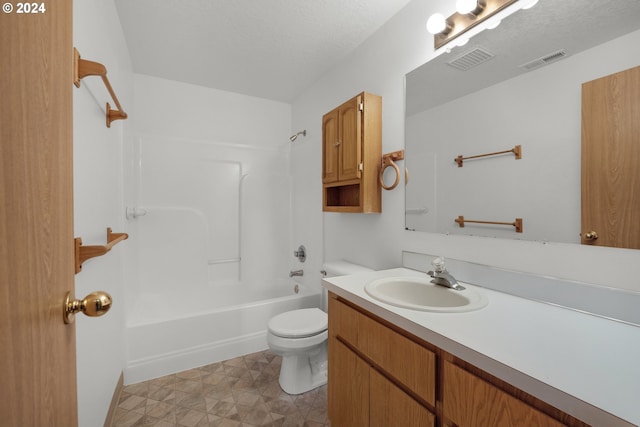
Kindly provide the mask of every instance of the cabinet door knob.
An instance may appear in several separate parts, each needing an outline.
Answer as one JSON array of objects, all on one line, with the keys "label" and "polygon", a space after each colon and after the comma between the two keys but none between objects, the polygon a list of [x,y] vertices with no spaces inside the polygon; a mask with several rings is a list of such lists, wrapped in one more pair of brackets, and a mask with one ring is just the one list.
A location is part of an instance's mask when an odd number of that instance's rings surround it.
[{"label": "cabinet door knob", "polygon": [[339,147],[340,143],[341,145],[340,141],[336,141],[334,145],[335,147]]}]

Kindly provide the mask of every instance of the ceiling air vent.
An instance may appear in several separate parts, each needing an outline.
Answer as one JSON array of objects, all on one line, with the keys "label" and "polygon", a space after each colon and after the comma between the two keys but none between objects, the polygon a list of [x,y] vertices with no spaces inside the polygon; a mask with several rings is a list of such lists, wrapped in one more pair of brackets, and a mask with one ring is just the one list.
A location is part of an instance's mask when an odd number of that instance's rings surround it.
[{"label": "ceiling air vent", "polygon": [[466,71],[479,65],[495,57],[495,55],[485,49],[477,47],[450,61],[447,64],[459,70]]},{"label": "ceiling air vent", "polygon": [[561,59],[567,56],[566,50],[562,49],[544,56],[521,65],[519,67],[527,70],[531,70]]}]

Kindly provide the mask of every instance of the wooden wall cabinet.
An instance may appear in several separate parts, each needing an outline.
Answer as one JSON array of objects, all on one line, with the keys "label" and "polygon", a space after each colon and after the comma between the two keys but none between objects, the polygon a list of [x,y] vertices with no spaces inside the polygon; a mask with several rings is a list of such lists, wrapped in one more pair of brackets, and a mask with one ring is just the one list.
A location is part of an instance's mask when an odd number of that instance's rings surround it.
[{"label": "wooden wall cabinet", "polygon": [[363,92],[323,116],[322,130],[323,154],[322,166],[323,176],[323,210],[331,212],[381,213],[381,188],[378,182],[378,177],[382,155],[382,97]]},{"label": "wooden wall cabinet", "polygon": [[526,425],[531,427],[588,426],[579,420],[495,377],[431,344],[411,335],[330,293],[329,306],[328,414],[332,427],[383,426],[387,427],[440,426],[470,427],[475,426],[509,427]]}]

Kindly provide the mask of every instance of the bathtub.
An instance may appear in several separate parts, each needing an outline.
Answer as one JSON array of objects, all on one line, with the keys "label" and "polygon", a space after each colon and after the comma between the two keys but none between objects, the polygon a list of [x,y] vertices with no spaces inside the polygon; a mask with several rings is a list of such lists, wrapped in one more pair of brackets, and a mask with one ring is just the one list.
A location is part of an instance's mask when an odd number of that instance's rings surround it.
[{"label": "bathtub", "polygon": [[124,373],[124,384],[131,384],[267,349],[266,333],[268,320],[275,315],[290,310],[321,306],[321,289],[308,289],[289,280],[282,280],[268,290],[260,290],[264,287],[242,285],[237,283],[213,287],[209,290],[201,290],[195,294],[185,295],[176,293],[144,294],[139,296],[136,306],[127,320],[125,329],[126,349],[126,361]]}]

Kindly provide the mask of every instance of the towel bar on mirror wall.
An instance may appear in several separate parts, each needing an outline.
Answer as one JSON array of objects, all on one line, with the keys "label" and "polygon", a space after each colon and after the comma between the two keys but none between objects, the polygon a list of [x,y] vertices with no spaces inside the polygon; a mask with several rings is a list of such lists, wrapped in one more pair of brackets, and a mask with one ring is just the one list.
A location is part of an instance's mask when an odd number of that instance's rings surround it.
[{"label": "towel bar on mirror wall", "polygon": [[118,110],[113,110],[109,102],[106,103],[106,126],[110,128],[111,123],[116,120],[127,119],[128,115],[124,112],[116,95],[106,75],[107,71],[105,66],[99,63],[82,59],[77,49],[74,47],[74,85],[79,88],[80,86],[80,80],[87,76],[100,76],[105,86],[113,100]]},{"label": "towel bar on mirror wall", "polygon": [[514,226],[517,233],[523,233],[523,222],[522,218],[516,218],[514,222],[499,222],[487,221],[469,220],[464,218],[464,216],[460,216],[453,221],[459,224],[460,228],[464,228],[466,223],[490,224],[497,225],[503,225]]},{"label": "towel bar on mirror wall", "polygon": [[458,167],[463,167],[463,161],[465,160],[497,155],[509,153],[514,153],[516,161],[517,160],[522,158],[522,150],[521,145],[516,145],[513,149],[496,152],[465,157],[461,155],[457,156],[454,160],[458,165]]}]

